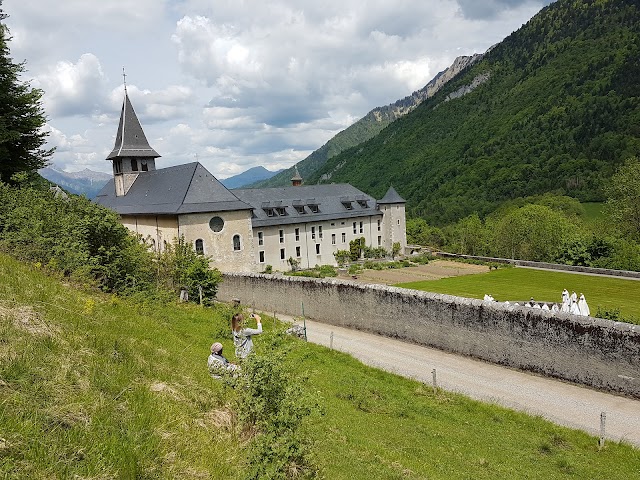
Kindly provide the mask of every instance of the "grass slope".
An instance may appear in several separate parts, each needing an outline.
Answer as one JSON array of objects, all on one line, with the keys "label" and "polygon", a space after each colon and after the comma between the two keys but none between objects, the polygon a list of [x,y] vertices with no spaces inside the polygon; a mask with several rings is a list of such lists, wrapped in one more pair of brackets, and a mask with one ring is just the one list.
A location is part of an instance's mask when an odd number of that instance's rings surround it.
[{"label": "grass slope", "polygon": [[622,316],[626,318],[633,317],[635,323],[640,323],[640,281],[626,279],[519,268],[506,268],[480,274],[446,278],[438,280],[403,283],[395,286],[472,298],[483,298],[485,294],[491,294],[497,301],[525,301],[532,297],[538,301],[561,302],[561,292],[565,288],[571,292],[584,293],[593,316],[599,307],[609,310],[619,309]]},{"label": "grass slope", "polygon": [[[232,350],[228,332],[228,310],[125,301],[105,295],[85,292],[46,276],[44,272],[0,255],[0,478],[243,478],[247,437],[234,426],[234,416],[228,407],[235,392],[209,377],[205,365],[208,348],[213,339],[221,339],[228,354]],[[349,356],[288,338],[273,343],[273,324],[269,319],[266,334],[255,339],[258,355],[271,343],[289,351],[286,361],[308,377],[304,387],[318,395],[323,414],[309,417],[304,430],[315,441],[314,458],[328,479],[404,478],[633,478],[640,463],[640,451],[624,444],[610,442],[599,452],[595,438],[532,417],[443,392],[436,393],[422,384],[366,367]]]}]

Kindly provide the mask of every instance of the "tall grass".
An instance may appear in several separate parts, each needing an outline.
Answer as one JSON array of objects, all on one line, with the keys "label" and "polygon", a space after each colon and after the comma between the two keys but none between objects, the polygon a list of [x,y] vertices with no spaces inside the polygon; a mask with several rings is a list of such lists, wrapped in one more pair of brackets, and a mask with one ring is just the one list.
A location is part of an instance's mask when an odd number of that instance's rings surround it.
[{"label": "tall grass", "polygon": [[[291,452],[280,451],[298,443],[280,443],[280,434],[274,437],[275,446],[262,445],[260,459],[252,457],[254,431],[238,428],[243,416],[253,412],[250,398],[263,394],[243,386],[242,394],[207,375],[206,360],[212,340],[222,341],[227,356],[234,357],[227,321],[230,311],[222,305],[212,308],[127,300],[82,290],[46,276],[43,272],[0,255],[0,478],[34,479],[55,478],[247,478],[253,471],[270,472],[268,478],[292,478],[301,471],[292,467],[284,471],[270,468]],[[317,399],[320,413],[307,417],[299,428],[314,441],[311,458],[325,479],[432,478],[632,478],[638,474],[640,451],[612,441],[599,451],[595,438],[535,418],[426,387],[419,383],[366,367],[349,356],[280,335],[272,319],[265,319],[266,334],[255,339],[257,353],[272,359],[270,368],[279,368],[270,352],[276,352],[283,370],[295,372],[300,377],[299,394]],[[287,435],[291,417],[273,416]],[[286,403],[295,401],[291,391],[285,396],[273,395]],[[285,415],[300,415],[299,409],[282,410]],[[246,463],[252,458],[263,465],[258,469]],[[256,371],[271,376],[265,368]]]}]

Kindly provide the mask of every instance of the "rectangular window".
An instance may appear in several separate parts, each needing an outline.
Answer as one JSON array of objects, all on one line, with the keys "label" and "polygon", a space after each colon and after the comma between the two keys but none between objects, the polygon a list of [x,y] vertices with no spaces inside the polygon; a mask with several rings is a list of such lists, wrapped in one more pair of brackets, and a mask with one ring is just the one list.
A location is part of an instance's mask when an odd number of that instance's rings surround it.
[{"label": "rectangular window", "polygon": [[295,228],[295,241],[300,241],[300,230],[299,228]]},{"label": "rectangular window", "polygon": [[281,260],[284,260],[285,258],[285,250],[286,249],[282,248],[280,250],[280,256]]},{"label": "rectangular window", "polygon": [[259,254],[259,259],[260,263],[264,263],[265,261],[265,253],[264,251],[260,251]]},{"label": "rectangular window", "polygon": [[268,217],[272,217],[275,216],[275,212],[273,208],[266,208],[264,209]]},{"label": "rectangular window", "polygon": [[353,222],[353,233],[356,234],[357,234],[357,222]]},{"label": "rectangular window", "polygon": [[362,234],[363,232],[363,223],[361,220],[359,223],[359,233]]},{"label": "rectangular window", "polygon": [[319,209],[318,205],[309,205],[309,207],[312,213],[319,213]]},{"label": "rectangular window", "polygon": [[144,160],[142,160],[141,163],[141,170],[145,172],[148,171],[148,165],[146,161]]},{"label": "rectangular window", "polygon": [[311,238],[314,239],[316,238],[315,232],[315,228],[313,225],[311,228]]},{"label": "rectangular window", "polygon": [[276,210],[278,215],[281,216],[285,216],[286,214],[286,208],[284,207],[277,207]]},{"label": "rectangular window", "polygon": [[138,171],[138,164],[136,159],[131,159],[131,170],[135,172]]},{"label": "rectangular window", "polygon": [[114,172],[115,174],[119,174],[122,173],[122,160],[120,159],[118,159],[114,161]]},{"label": "rectangular window", "polygon": [[263,232],[258,232],[258,245],[260,246],[264,245],[264,239]]},{"label": "rectangular window", "polygon": [[279,243],[284,243],[284,232],[281,228],[279,231]]},{"label": "rectangular window", "polygon": [[324,238],[323,237],[322,226],[318,226],[318,234],[320,239]]},{"label": "rectangular window", "polygon": [[400,219],[397,220],[397,225],[400,225]]},{"label": "rectangular window", "polygon": [[378,246],[381,246],[381,236],[376,237],[378,238]]},{"label": "rectangular window", "polygon": [[316,249],[316,254],[319,255],[320,255],[320,244],[317,244],[315,245]]},{"label": "rectangular window", "polygon": [[296,246],[296,257],[299,258],[301,257],[301,248],[300,246]]},{"label": "rectangular window", "polygon": [[346,244],[346,233],[342,232],[341,237],[343,245],[345,242]]},{"label": "rectangular window", "polygon": [[336,234],[332,234],[331,239],[332,246],[333,245],[337,244],[336,243]]},{"label": "rectangular window", "polygon": [[380,231],[381,231],[381,221],[379,218],[377,221],[377,230]]},{"label": "rectangular window", "polygon": [[305,214],[306,212],[304,206],[302,206],[298,205],[294,207],[298,214]]}]

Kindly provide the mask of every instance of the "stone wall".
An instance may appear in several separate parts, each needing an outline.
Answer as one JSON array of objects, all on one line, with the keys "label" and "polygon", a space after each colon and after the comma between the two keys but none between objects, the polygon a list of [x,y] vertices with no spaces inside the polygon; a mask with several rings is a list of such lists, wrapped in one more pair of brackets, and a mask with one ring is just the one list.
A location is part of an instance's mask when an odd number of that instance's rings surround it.
[{"label": "stone wall", "polygon": [[587,317],[558,314],[530,308],[509,306],[498,303],[379,285],[366,285],[335,279],[317,279],[274,275],[226,273],[217,297],[225,302],[238,297],[243,304],[262,310],[293,315],[304,313],[307,318],[335,325],[367,331],[497,363],[640,398],[640,326]]}]

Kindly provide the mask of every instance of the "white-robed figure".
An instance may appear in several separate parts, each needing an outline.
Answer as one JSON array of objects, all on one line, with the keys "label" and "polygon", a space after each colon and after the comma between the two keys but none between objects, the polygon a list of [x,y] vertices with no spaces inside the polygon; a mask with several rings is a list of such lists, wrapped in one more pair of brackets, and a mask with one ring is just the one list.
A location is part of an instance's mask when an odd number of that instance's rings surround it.
[{"label": "white-robed figure", "polygon": [[554,303],[551,308],[551,311],[554,313],[558,313],[560,310],[557,304],[555,303]]},{"label": "white-robed figure", "polygon": [[560,310],[560,311],[565,313],[569,313],[570,309],[570,297],[569,293],[565,288],[562,293],[562,304]]},{"label": "white-robed figure", "polygon": [[581,314],[579,309],[577,301],[574,301],[573,296],[570,299],[570,313],[574,315],[579,315]]},{"label": "white-robed figure", "polygon": [[573,291],[571,295],[571,300],[573,303],[577,303],[578,299],[577,295],[575,291]]},{"label": "white-robed figure", "polygon": [[581,315],[585,316],[589,316],[590,314],[590,310],[583,294],[581,293],[579,298],[578,305],[579,310]]}]

